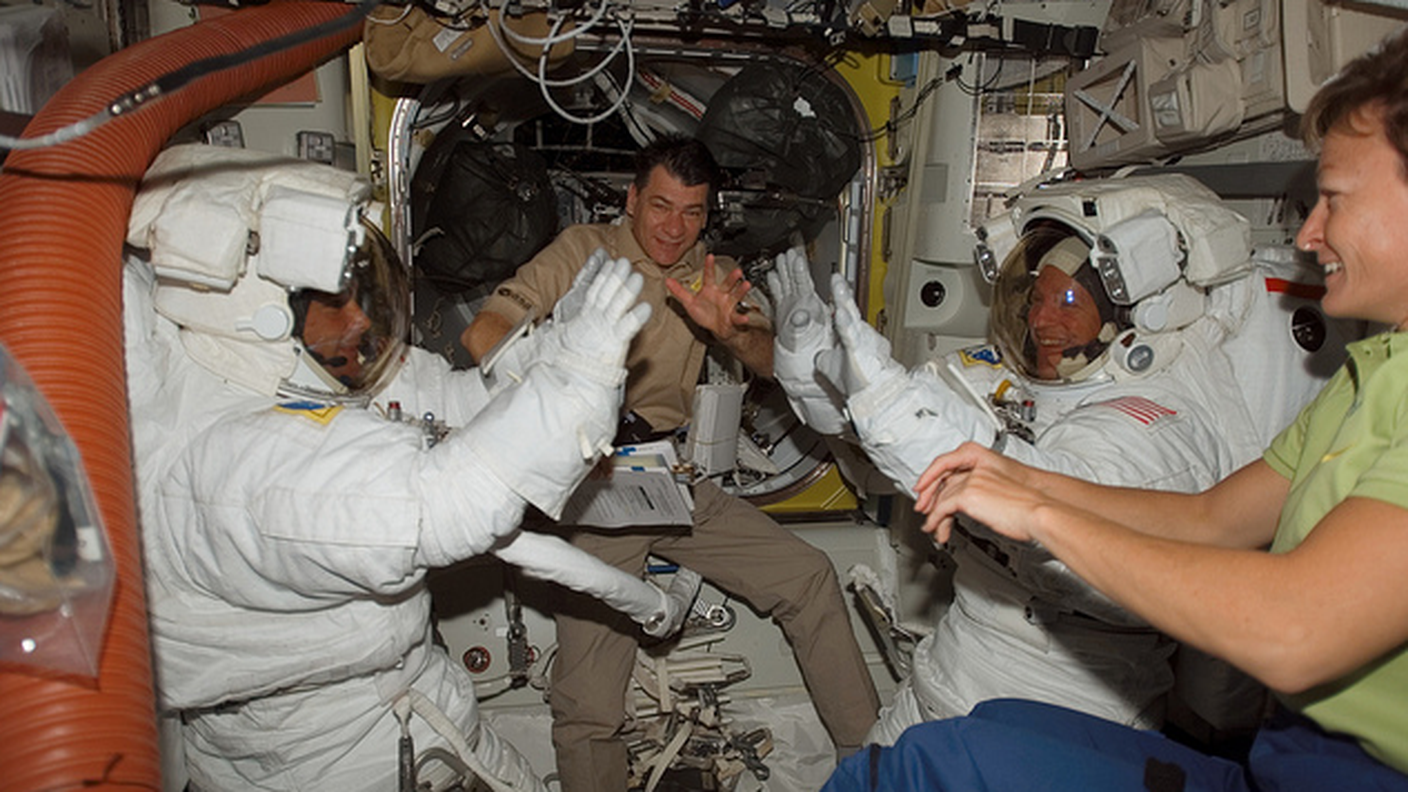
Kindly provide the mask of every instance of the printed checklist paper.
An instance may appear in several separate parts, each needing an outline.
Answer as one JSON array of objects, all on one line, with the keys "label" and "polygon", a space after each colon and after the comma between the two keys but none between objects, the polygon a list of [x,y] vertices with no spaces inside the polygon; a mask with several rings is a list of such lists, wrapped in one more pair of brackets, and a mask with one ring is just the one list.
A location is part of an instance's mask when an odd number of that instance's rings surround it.
[{"label": "printed checklist paper", "polygon": [[691,525],[693,504],[688,488],[677,480],[674,471],[677,459],[673,444],[668,440],[619,447],[611,459],[610,476],[601,476],[596,473],[581,484],[571,497],[563,514],[561,523],[607,528],[649,525]]}]

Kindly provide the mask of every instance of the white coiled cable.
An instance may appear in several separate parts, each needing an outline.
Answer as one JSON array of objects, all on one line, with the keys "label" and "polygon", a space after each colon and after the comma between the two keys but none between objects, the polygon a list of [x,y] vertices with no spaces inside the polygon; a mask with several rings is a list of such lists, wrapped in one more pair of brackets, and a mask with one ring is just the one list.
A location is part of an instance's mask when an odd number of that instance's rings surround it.
[{"label": "white coiled cable", "polygon": [[[509,0],[505,0],[499,7],[499,17],[497,25],[491,20],[488,25],[491,37],[514,69],[537,85],[544,100],[557,115],[570,122],[583,125],[595,124],[620,111],[627,101],[627,92],[623,91],[605,111],[590,117],[578,116],[565,109],[551,96],[550,89],[571,87],[593,78],[613,62],[622,50],[626,52],[627,64],[626,86],[634,80],[635,70],[634,52],[630,39],[633,23],[618,16],[613,20],[620,31],[620,41],[593,68],[582,74],[563,80],[551,80],[546,75],[551,47],[584,35],[603,20],[610,7],[610,0],[604,0],[585,23],[566,33],[561,32],[563,24],[568,21],[566,16],[561,16],[555,21],[546,37],[531,37],[512,31],[503,21]],[[519,61],[520,56],[508,45],[507,38],[524,45],[541,47],[536,72],[530,70]]]}]

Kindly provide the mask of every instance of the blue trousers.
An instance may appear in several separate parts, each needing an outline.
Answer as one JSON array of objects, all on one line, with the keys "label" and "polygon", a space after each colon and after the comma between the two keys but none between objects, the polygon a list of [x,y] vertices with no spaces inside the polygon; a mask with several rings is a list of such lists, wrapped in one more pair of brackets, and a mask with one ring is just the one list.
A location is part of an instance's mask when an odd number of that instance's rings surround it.
[{"label": "blue trousers", "polygon": [[1367,756],[1352,739],[1327,734],[1302,717],[1286,713],[1274,719],[1259,731],[1246,767],[1225,759],[1206,755],[1154,732],[1140,731],[1082,713],[1042,703],[1014,700],[994,700],[978,705],[968,717],[919,724],[907,730],[893,747],[871,746],[841,762],[821,792],[903,792],[907,790],[941,790],[947,792],[1087,792],[1091,790],[1147,790],[1153,792],[1321,792],[1344,789],[1408,792],[1408,777]]}]

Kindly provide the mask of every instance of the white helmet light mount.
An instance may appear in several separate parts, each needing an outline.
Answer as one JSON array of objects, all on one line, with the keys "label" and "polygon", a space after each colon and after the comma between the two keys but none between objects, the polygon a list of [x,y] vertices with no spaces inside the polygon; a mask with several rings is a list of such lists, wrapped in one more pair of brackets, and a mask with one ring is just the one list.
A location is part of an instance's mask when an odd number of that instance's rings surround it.
[{"label": "white helmet light mount", "polygon": [[1036,234],[1078,236],[1091,248],[1088,263],[1105,298],[1120,309],[1118,335],[1111,333],[1108,353],[1059,375],[1062,382],[1088,378],[1110,358],[1119,364],[1113,374],[1145,375],[1170,363],[1182,346],[1174,336],[1205,313],[1207,288],[1235,279],[1251,266],[1250,224],[1195,179],[1178,173],[1084,181],[1068,181],[1037,187],[1013,200],[1009,212],[988,221],[978,232],[975,260],[985,278],[994,284],[993,334],[1006,355],[1022,372],[1034,344],[1025,325],[1026,292],[1034,284],[1039,253],[1051,243],[1031,242]]},{"label": "white helmet light mount", "polygon": [[1185,255],[1178,231],[1163,213],[1153,208],[1118,222],[1095,236],[1092,260],[1109,297],[1115,304],[1129,306],[1159,292],[1180,279]]},{"label": "white helmet light mount", "polygon": [[287,307],[273,304],[266,304],[257,307],[251,317],[235,320],[235,329],[242,332],[247,331],[254,333],[258,338],[267,341],[276,341],[288,338],[294,326],[292,313]]},{"label": "white helmet light mount", "polygon": [[974,250],[974,261],[985,281],[990,284],[995,283],[1003,263],[1017,244],[1018,234],[1010,212],[991,219],[986,223],[975,230],[977,241]]},{"label": "white helmet light mount", "polygon": [[338,293],[348,284],[350,259],[363,242],[366,232],[361,222],[357,206],[346,199],[274,184],[269,189],[259,210],[258,250],[255,263],[259,275],[290,290],[311,289],[331,293]]}]

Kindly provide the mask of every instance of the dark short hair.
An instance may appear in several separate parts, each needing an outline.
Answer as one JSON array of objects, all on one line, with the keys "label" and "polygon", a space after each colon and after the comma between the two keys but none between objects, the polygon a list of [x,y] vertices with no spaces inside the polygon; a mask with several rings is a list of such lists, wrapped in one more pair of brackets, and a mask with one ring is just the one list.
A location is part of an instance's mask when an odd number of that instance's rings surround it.
[{"label": "dark short hair", "polygon": [[1361,124],[1367,120],[1366,114],[1373,113],[1381,120],[1386,137],[1398,153],[1403,174],[1408,177],[1408,28],[1382,41],[1379,46],[1348,63],[1337,75],[1323,85],[1311,99],[1301,121],[1301,135],[1308,144],[1315,145],[1334,129],[1362,130]]},{"label": "dark short hair", "polygon": [[719,186],[722,174],[716,160],[704,143],[695,138],[677,134],[667,134],[658,138],[636,153],[634,182],[637,190],[643,190],[648,184],[651,172],[658,166],[664,166],[667,172],[687,186],[709,184],[711,194]]}]

